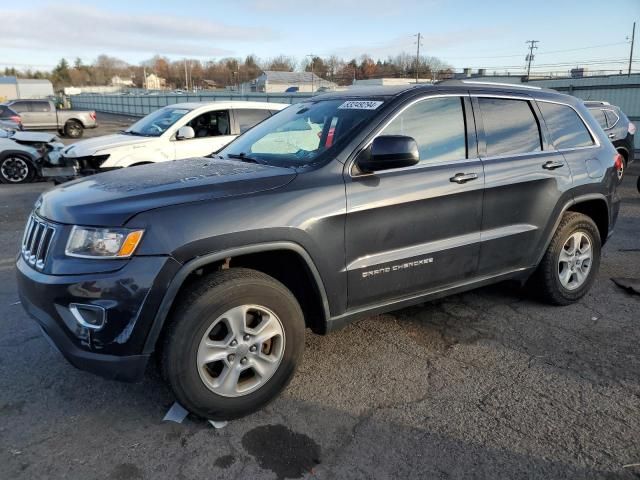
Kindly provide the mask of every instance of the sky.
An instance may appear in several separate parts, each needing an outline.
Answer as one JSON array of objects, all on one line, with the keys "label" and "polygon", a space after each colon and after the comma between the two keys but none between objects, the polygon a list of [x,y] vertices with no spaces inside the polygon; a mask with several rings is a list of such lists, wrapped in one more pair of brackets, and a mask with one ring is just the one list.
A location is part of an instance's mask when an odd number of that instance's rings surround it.
[{"label": "sky", "polygon": [[0,67],[51,69],[63,56],[72,62],[77,57],[90,64],[102,52],[136,65],[158,53],[172,59],[191,58],[210,60],[230,56],[243,58],[252,53],[265,60],[283,54],[302,60],[308,55],[328,56],[333,54],[346,59],[367,54],[377,59],[404,52],[415,54],[417,32],[422,34],[421,54],[438,57],[455,68],[486,68],[490,71],[523,71],[528,40],[539,40],[533,71],[567,70],[577,64],[592,69],[627,69],[633,20],[637,22],[634,69],[640,70],[640,0],[543,0],[533,1],[455,0],[322,0],[314,2],[301,0],[201,0],[175,1],[111,0],[107,2],[69,0],[56,2],[44,0],[22,0],[18,2],[5,1],[0,8]]}]

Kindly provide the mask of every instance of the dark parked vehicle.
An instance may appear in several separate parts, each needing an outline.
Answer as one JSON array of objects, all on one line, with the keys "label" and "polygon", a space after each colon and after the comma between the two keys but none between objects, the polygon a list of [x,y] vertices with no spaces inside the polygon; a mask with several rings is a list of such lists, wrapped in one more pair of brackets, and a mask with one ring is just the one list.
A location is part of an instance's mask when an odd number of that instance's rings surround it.
[{"label": "dark parked vehicle", "polygon": [[449,81],[438,85],[354,90],[318,96],[277,113],[244,134],[212,157],[110,171],[43,193],[27,223],[17,266],[21,303],[73,365],[110,378],[139,380],[154,352],[164,376],[181,404],[202,417],[213,419],[241,417],[263,406],[286,386],[303,355],[305,328],[324,335],[359,317],[392,310],[508,279],[532,282],[540,298],[558,306],[577,301],[587,293],[596,278],[602,246],[613,232],[619,208],[617,171],[622,160],[584,104],[573,97],[542,89]]},{"label": "dark parked vehicle", "polygon": [[0,104],[0,128],[7,130],[22,130],[21,118],[18,113],[13,110],[9,107],[5,105]]},{"label": "dark parked vehicle", "polygon": [[603,101],[585,101],[584,103],[606,133],[618,152],[622,155],[624,162],[623,172],[634,159],[634,136],[636,132],[636,127],[628,118],[620,108]]},{"label": "dark parked vehicle", "polygon": [[20,122],[25,130],[57,130],[60,134],[72,138],[78,138],[82,136],[85,129],[97,128],[96,115],[95,111],[81,111],[75,110],[57,109],[53,101],[42,99],[18,99],[16,100],[11,100],[0,106],[8,108],[19,115]]}]

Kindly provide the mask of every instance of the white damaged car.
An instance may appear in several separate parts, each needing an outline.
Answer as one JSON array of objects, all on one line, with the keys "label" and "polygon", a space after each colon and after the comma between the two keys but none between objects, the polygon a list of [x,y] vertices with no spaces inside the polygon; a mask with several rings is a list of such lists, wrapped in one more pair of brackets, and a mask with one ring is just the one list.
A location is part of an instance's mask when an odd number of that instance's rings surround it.
[{"label": "white damaged car", "polygon": [[67,169],[72,167],[77,175],[86,175],[108,170],[151,163],[206,156],[221,149],[239,135],[273,114],[287,107],[288,104],[257,102],[228,101],[224,102],[192,103],[179,103],[164,107],[146,116],[118,134],[108,135],[80,141],[65,148],[59,162],[59,166]]}]

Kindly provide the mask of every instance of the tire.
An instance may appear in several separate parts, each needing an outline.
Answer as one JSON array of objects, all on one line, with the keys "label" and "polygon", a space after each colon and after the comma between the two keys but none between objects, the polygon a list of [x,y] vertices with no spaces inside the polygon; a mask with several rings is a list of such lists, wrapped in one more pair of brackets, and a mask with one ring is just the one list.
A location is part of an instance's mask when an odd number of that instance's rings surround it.
[{"label": "tire", "polygon": [[[189,292],[181,297],[171,316],[164,338],[160,360],[162,373],[180,404],[200,417],[215,420],[226,420],[238,418],[259,410],[276,397],[286,386],[292,377],[303,353],[305,324],[301,309],[293,294],[281,283],[263,273],[242,268],[217,271],[189,288]],[[254,332],[276,331],[281,327],[281,333],[262,343],[258,339],[260,335]],[[234,332],[234,321],[238,317],[246,330],[239,335],[237,322]],[[203,359],[213,352],[217,359],[205,365]],[[244,371],[237,381],[231,372]],[[267,373],[260,377],[254,365]],[[210,351],[206,343],[216,346]],[[270,358],[265,364],[260,358]],[[267,369],[274,369],[269,376]],[[269,350],[263,348],[269,343]]]},{"label": "tire", "polygon": [[36,175],[36,171],[28,158],[22,155],[16,154],[10,154],[0,159],[0,182],[7,184],[22,184],[32,182]]},{"label": "tire", "polygon": [[[566,212],[563,217],[549,245],[545,254],[532,279],[531,285],[541,300],[554,305],[568,305],[577,301],[588,292],[596,278],[600,263],[601,245],[601,240],[598,228],[592,219],[586,215],[574,212]],[[586,263],[588,243],[590,247],[590,262]],[[571,256],[572,245],[579,245],[578,249]]]},{"label": "tire", "polygon": [[78,138],[82,137],[84,130],[83,126],[79,121],[75,120],[69,120],[65,123],[64,130],[65,136],[69,138]]}]

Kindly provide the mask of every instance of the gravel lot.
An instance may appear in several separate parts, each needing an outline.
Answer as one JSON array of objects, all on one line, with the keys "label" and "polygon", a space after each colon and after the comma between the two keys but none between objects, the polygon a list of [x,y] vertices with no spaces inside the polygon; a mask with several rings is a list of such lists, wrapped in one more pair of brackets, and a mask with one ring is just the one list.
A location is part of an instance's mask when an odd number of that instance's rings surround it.
[{"label": "gravel lot", "polygon": [[[91,478],[127,479],[264,478],[273,479],[296,478],[344,479],[357,478],[581,478],[640,478],[640,464],[640,296],[627,293],[612,284],[610,277],[640,277],[640,195],[634,187],[640,168],[639,161],[628,172],[622,190],[624,200],[615,235],[605,247],[599,277],[591,293],[576,305],[560,308],[538,304],[514,286],[502,284],[357,322],[325,338],[308,334],[303,363],[290,387],[264,411],[216,430],[204,421],[188,417],[182,425],[161,421],[174,399],[154,373],[139,384],[114,383],[74,369],[51,348],[18,303],[13,265],[24,222],[37,195],[51,185],[0,186],[0,479]],[[127,122],[100,115],[101,127],[86,136],[123,128]]]}]

